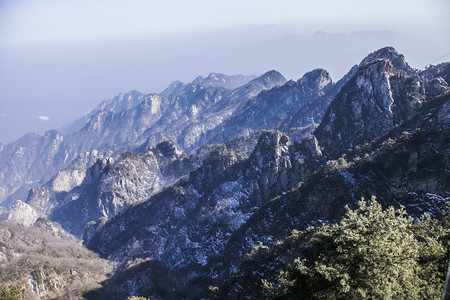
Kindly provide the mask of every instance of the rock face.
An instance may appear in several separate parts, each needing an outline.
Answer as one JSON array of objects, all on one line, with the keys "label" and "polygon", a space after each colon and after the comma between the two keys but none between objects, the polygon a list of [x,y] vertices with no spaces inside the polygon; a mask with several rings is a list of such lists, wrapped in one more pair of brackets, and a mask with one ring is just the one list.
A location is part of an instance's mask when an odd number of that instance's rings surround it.
[{"label": "rock face", "polygon": [[[53,192],[49,200],[50,202],[57,203],[50,213],[50,218],[62,224],[65,229],[78,236],[82,235],[86,224],[100,220],[104,222],[127,209],[130,205],[134,205],[143,201],[161,190],[192,170],[194,164],[176,146],[173,142],[164,142],[159,144],[155,148],[151,148],[141,153],[126,152],[115,161],[111,158],[104,158],[99,160],[88,170],[82,184],[66,192],[57,193]],[[34,195],[30,194],[28,201],[34,202]],[[69,215],[78,215],[76,219],[66,217]]]},{"label": "rock face", "polygon": [[[389,78],[393,73],[393,65],[389,60],[380,58],[365,63],[361,67],[354,78],[344,87],[328,109],[323,121],[315,133],[319,140],[322,146],[328,149],[332,148],[336,148],[335,152],[342,152],[348,148],[369,141],[394,127],[392,106],[394,102],[391,91]],[[343,119],[343,115],[348,116]]]},{"label": "rock face", "polygon": [[413,70],[393,48],[384,48],[370,55],[362,61],[356,74],[342,89],[327,109],[323,121],[314,133],[322,147],[328,150],[326,154],[333,158],[337,157],[349,148],[365,143],[387,132],[399,124],[414,116],[419,108],[432,96],[441,95],[448,91],[448,86],[442,76],[430,80],[426,74]]},{"label": "rock face", "polygon": [[[107,153],[103,153],[96,150],[92,150],[94,151],[81,153],[72,163],[62,170],[56,173],[56,175],[43,185],[31,188],[26,198],[26,203],[33,207],[40,217],[48,216],[53,209],[63,200],[65,194],[83,183],[86,177],[87,169],[100,159],[105,159],[109,157]],[[13,195],[8,198],[11,198],[15,195]]]},{"label": "rock face", "polygon": [[38,214],[36,212],[32,207],[25,203],[20,200],[17,200],[12,206],[7,217],[7,220],[26,226],[29,226],[35,223],[35,222],[38,218]]}]

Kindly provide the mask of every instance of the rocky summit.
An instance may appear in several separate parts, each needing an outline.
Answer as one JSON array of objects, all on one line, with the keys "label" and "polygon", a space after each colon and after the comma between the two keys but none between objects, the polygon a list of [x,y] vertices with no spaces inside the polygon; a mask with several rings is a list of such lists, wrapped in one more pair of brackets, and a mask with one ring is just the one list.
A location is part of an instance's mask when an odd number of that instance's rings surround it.
[{"label": "rocky summit", "polygon": [[[43,137],[31,134],[0,148],[0,203],[4,220],[0,225],[0,259],[9,262],[0,271],[5,282],[22,286],[28,295],[55,298],[79,292],[85,299],[125,299],[134,296],[156,299],[259,299],[288,297],[297,283],[314,273],[330,269],[315,269],[306,274],[306,260],[313,259],[318,240],[345,223],[339,221],[357,215],[360,199],[378,199],[371,207],[381,206],[389,212],[401,207],[413,224],[428,224],[425,228],[442,228],[434,230],[434,252],[417,263],[432,262],[434,267],[421,267],[443,283],[450,253],[439,245],[448,242],[449,167],[450,63],[445,63],[422,70],[413,69],[393,47],[387,47],[371,53],[339,80],[333,81],[325,69],[314,69],[294,82],[273,69],[260,76],[232,76],[216,73],[198,77],[190,83],[173,82],[163,92],[146,95],[136,91],[121,94],[101,104],[60,133],[50,130]],[[42,240],[42,247],[21,246],[30,235]],[[16,260],[23,266],[17,277],[6,276]],[[432,244],[422,228],[414,236],[422,236],[420,244]],[[436,295],[437,285],[422,290],[418,295]],[[48,251],[60,257],[42,261]],[[81,290],[76,284],[90,283]],[[18,250],[13,245],[15,241],[21,241]],[[61,257],[60,249],[69,251]],[[103,267],[94,269],[92,263]],[[75,257],[72,262],[65,255]]]}]

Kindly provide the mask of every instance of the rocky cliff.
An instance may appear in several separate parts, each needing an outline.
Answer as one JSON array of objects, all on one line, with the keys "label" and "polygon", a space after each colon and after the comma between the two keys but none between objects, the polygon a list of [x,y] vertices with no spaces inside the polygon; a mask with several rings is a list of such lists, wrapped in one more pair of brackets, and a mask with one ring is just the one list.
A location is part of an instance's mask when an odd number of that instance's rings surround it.
[{"label": "rocky cliff", "polygon": [[444,94],[448,89],[448,85],[441,76],[444,72],[435,72],[436,77],[430,78],[427,73],[414,70],[405,62],[404,57],[396,52],[393,48],[387,47],[374,52],[362,61],[355,76],[344,86],[327,109],[323,121],[314,133],[322,147],[328,150],[325,154],[334,159],[348,149],[366,143],[390,130],[415,115],[418,109],[432,97]]}]

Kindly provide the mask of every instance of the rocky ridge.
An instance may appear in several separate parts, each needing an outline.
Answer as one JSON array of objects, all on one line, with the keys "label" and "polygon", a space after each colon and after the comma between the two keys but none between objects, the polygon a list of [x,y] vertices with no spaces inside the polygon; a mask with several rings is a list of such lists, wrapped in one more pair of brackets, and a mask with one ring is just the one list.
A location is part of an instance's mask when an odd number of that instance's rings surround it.
[{"label": "rocky ridge", "polygon": [[327,149],[325,155],[335,158],[348,149],[369,142],[373,139],[386,133],[398,125],[415,115],[420,107],[431,98],[446,93],[449,84],[440,76],[445,74],[439,73],[435,79],[428,79],[427,71],[420,72],[411,68],[405,61],[403,56],[398,54],[393,48],[387,47],[373,53],[362,61],[356,74],[347,85],[335,98],[326,111],[323,121],[314,133],[322,147]]},{"label": "rocky ridge", "polygon": [[[51,130],[42,137],[31,134],[27,135],[15,142],[3,146],[0,155],[0,202],[4,200],[16,192],[20,192],[2,205],[7,207],[17,199],[24,200],[30,187],[39,183],[45,183],[57,172],[66,167],[82,153],[96,151],[102,152],[111,151],[116,157],[123,152],[137,147],[147,141],[148,146],[155,146],[164,140],[173,140],[185,150],[192,150],[205,142],[201,138],[201,128],[213,128],[236,109],[240,102],[256,95],[262,90],[283,84],[286,80],[279,73],[270,72],[245,84],[246,80],[253,77],[239,76],[211,75],[203,80],[198,79],[193,83],[187,84],[167,96],[155,94],[143,95],[137,92],[120,95],[111,101],[103,103],[86,117],[76,122],[82,128],[65,136]],[[236,87],[231,89],[226,87]],[[203,111],[208,106],[208,110]]]},{"label": "rocky ridge", "polygon": [[[211,74],[205,79],[197,78],[193,83],[179,86],[179,89],[173,89],[172,93],[166,92],[167,97],[158,95],[148,95],[140,105],[134,106],[143,96],[135,91],[103,103],[91,114],[90,119],[83,128],[65,138],[59,134],[60,144],[54,147],[60,158],[63,154],[65,159],[58,161],[53,158],[53,170],[57,170],[59,165],[67,166],[60,171],[43,186],[33,188],[28,196],[29,186],[24,186],[8,198],[11,203],[18,199],[26,199],[27,203],[34,207],[40,216],[48,216],[54,208],[71,197],[63,194],[82,184],[87,168],[95,162],[95,157],[102,159],[107,156],[115,157],[130,146],[119,146],[115,141],[143,142],[141,146],[135,146],[134,149],[153,147],[161,140],[171,138],[188,150],[207,142],[213,137],[226,141],[238,135],[242,130],[223,132],[218,126],[225,120],[239,111],[241,107],[263,90],[286,83],[286,79],[276,71],[271,71],[233,90],[226,89],[222,86],[229,87],[243,82],[246,77],[237,77],[239,80],[231,80],[236,77]],[[317,84],[311,84],[308,90],[312,94],[314,89],[318,89],[317,95],[323,95],[321,80],[327,83],[332,82],[327,72],[322,70],[316,75],[305,75],[301,82],[306,82],[308,77],[316,76]],[[302,99],[306,98],[305,93],[293,90],[290,95]],[[31,171],[37,165],[32,162],[35,157],[26,163],[32,165]],[[238,124],[238,126],[248,128],[249,124]],[[82,229],[71,232],[79,235]],[[94,148],[102,148],[108,151],[98,151]],[[111,110],[97,110],[104,107]],[[72,164],[68,164],[71,159],[75,159]],[[105,213],[100,213],[93,221]],[[135,194],[133,199],[141,198]],[[323,105],[319,111],[325,111]],[[259,127],[255,125],[251,132]],[[87,149],[95,149],[87,152],[83,152]],[[92,216],[85,219],[92,221]],[[151,136],[144,141],[146,135]],[[132,204],[135,200],[127,200]],[[252,151],[251,146],[246,152]],[[299,92],[301,96],[294,96]],[[21,181],[18,177],[17,184]],[[76,142],[82,140],[81,144]],[[285,89],[289,89],[288,84]],[[84,160],[84,164],[79,163]]]}]

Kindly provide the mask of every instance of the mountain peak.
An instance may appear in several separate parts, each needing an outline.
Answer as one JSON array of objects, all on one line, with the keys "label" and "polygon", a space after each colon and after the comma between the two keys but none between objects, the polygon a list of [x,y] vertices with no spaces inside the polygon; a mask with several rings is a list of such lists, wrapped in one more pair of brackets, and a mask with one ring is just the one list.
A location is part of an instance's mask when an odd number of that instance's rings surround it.
[{"label": "mountain peak", "polygon": [[373,60],[382,58],[383,59],[387,59],[391,61],[393,66],[398,70],[402,70],[408,72],[406,73],[410,73],[414,71],[413,70],[408,64],[405,60],[404,56],[403,55],[398,53],[395,48],[394,48],[390,46],[389,47],[385,47],[378,50],[370,54],[365,58],[364,58],[360,64],[360,68],[361,67]]},{"label": "mountain peak", "polygon": [[357,74],[360,74],[368,71],[365,70],[369,70],[369,72],[376,73],[394,73],[394,66],[391,60],[384,58],[374,58],[372,59],[367,61],[363,64],[360,67]]},{"label": "mountain peak", "polygon": [[321,68],[310,71],[304,74],[303,77],[298,80],[298,82],[309,87],[314,88],[312,89],[322,90],[330,84],[332,84],[332,80],[330,74],[324,69],[319,69]]},{"label": "mountain peak", "polygon": [[266,72],[261,76],[258,78],[267,78],[282,79],[286,80],[284,76],[279,72],[275,70],[270,70]]},{"label": "mountain peak", "polygon": [[262,84],[267,85],[279,86],[287,82],[287,79],[279,72],[275,70],[271,70],[256,78],[249,82],[250,83],[258,83]]},{"label": "mountain peak", "polygon": [[197,76],[192,82],[192,84],[201,84],[205,79],[204,77],[200,75],[201,76]]},{"label": "mountain peak", "polygon": [[169,84],[169,85],[165,90],[160,93],[160,95],[165,96],[167,96],[182,89],[185,85],[183,82],[176,80]]},{"label": "mountain peak", "polygon": [[13,204],[7,217],[7,220],[24,225],[25,226],[30,226],[37,220],[38,216],[38,215],[34,209],[29,205],[20,200],[15,200],[17,201]]},{"label": "mountain peak", "polygon": [[211,73],[207,76],[206,80],[213,80],[217,81],[222,80],[226,80],[223,78],[227,76],[222,73]]},{"label": "mountain peak", "polygon": [[221,73],[211,73],[199,83],[203,85],[208,86],[220,88],[235,89],[247,83],[251,80],[255,78],[255,76],[247,75],[228,75]]}]

